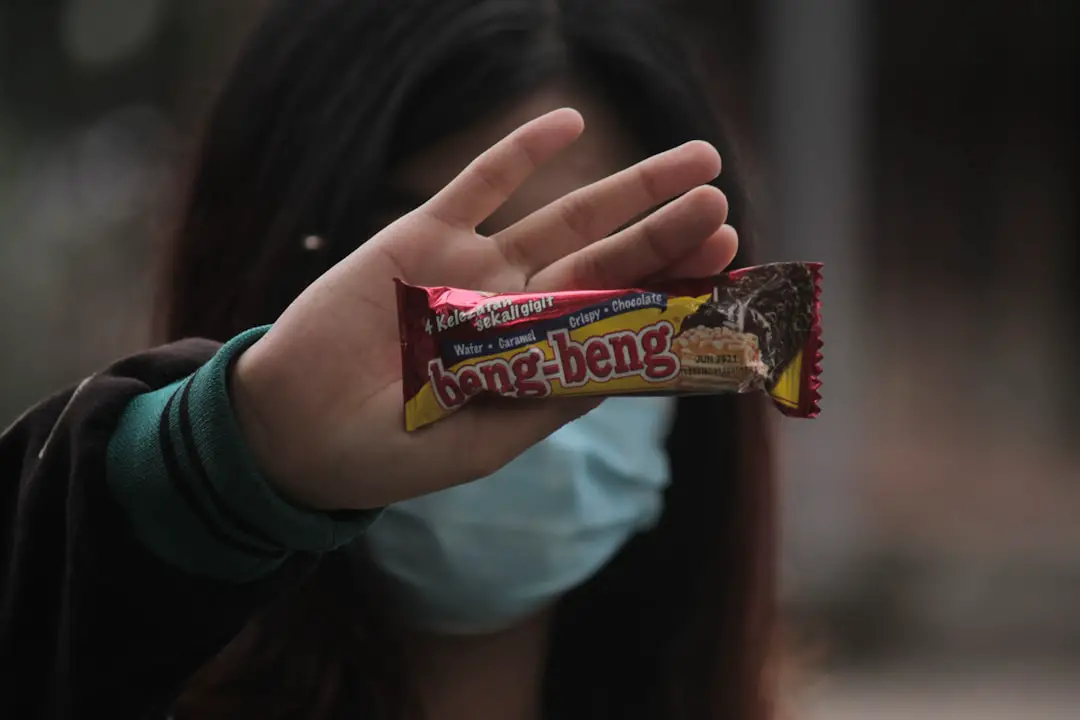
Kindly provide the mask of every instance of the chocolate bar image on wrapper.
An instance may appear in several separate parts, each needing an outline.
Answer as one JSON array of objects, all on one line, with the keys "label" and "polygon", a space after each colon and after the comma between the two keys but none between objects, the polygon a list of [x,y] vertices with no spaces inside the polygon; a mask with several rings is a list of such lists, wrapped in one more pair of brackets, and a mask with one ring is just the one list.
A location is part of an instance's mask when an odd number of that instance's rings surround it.
[{"label": "chocolate bar image on wrapper", "polygon": [[749,267],[705,279],[673,281],[646,288],[542,293],[489,293],[444,287],[418,287],[397,280],[406,430],[413,431],[449,415],[477,395],[486,393],[521,399],[577,395],[680,395],[767,392],[780,410],[791,417],[814,417],[819,413],[821,360],[820,264],[791,262]]}]

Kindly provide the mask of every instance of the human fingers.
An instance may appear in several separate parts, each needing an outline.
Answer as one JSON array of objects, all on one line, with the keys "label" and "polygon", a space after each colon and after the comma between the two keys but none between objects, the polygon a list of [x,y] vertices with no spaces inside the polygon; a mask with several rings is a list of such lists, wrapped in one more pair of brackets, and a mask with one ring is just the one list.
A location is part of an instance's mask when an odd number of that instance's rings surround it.
[{"label": "human fingers", "polygon": [[722,192],[710,185],[695,189],[634,225],[578,251],[554,263],[530,278],[528,285],[530,291],[565,289],[597,289],[635,286],[645,280],[664,273],[673,265],[701,249],[723,225],[727,214],[727,202]]},{"label": "human fingers", "polygon": [[649,280],[658,281],[676,279],[709,277],[724,272],[734,259],[738,250],[739,242],[737,231],[731,226],[725,224],[719,229],[696,250],[671,265],[663,271]]},{"label": "human fingers", "polygon": [[694,141],[651,157],[631,167],[571,193],[540,209],[496,235],[494,239],[508,260],[530,274],[608,235],[635,218],[668,200],[716,178],[721,171],[721,158],[713,146],[703,141]]},{"label": "human fingers", "polygon": [[503,204],[537,167],[573,142],[581,133],[584,127],[581,115],[573,109],[563,108],[538,117],[515,130],[479,156],[443,189],[422,206],[421,210],[449,226],[472,230]]}]

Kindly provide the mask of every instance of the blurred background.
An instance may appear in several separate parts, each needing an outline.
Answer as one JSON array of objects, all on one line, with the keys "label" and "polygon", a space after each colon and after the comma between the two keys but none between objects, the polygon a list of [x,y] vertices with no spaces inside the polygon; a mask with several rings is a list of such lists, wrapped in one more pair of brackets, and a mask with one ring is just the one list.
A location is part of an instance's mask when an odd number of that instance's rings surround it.
[{"label": "blurred background", "polygon": [[[798,705],[811,720],[974,719],[1054,720],[1080,717],[1080,691],[1071,688],[1080,666],[1080,389],[1075,364],[1080,345],[1076,199],[1076,4],[1070,0],[912,3],[899,0],[668,1],[709,64],[717,97],[741,136],[764,229],[764,258],[826,261],[826,362],[824,414],[815,422],[781,424],[784,489],[784,601],[798,645],[808,651],[809,675]],[[44,395],[146,344],[157,257],[197,123],[260,3],[250,0],[0,0],[0,426]]]}]

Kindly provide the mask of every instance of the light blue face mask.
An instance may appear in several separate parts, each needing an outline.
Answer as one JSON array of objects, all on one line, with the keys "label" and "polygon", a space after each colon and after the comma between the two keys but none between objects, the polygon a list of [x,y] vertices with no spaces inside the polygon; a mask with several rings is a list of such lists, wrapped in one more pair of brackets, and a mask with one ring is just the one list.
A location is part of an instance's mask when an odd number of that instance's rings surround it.
[{"label": "light blue face mask", "polygon": [[494,474],[474,482],[388,507],[365,535],[373,559],[396,586],[403,615],[417,629],[450,634],[486,633],[502,629],[537,611],[592,576],[610,560],[634,533],[650,528],[662,513],[662,493],[669,480],[669,465],[664,446],[674,412],[674,400],[667,398],[612,398],[586,416],[560,430]]}]

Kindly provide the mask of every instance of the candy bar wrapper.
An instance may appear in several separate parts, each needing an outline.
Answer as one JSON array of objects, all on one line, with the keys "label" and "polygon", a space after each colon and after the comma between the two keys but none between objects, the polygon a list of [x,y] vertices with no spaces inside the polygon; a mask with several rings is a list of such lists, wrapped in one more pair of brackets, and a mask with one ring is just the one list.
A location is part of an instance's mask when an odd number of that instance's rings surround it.
[{"label": "candy bar wrapper", "polygon": [[413,431],[447,416],[483,392],[513,398],[542,398],[552,396],[680,395],[767,392],[780,410],[791,417],[815,417],[819,410],[821,341],[820,314],[820,263],[776,263],[737,270],[707,279],[674,281],[638,289],[495,294],[444,287],[417,287],[397,280],[406,430]]}]

